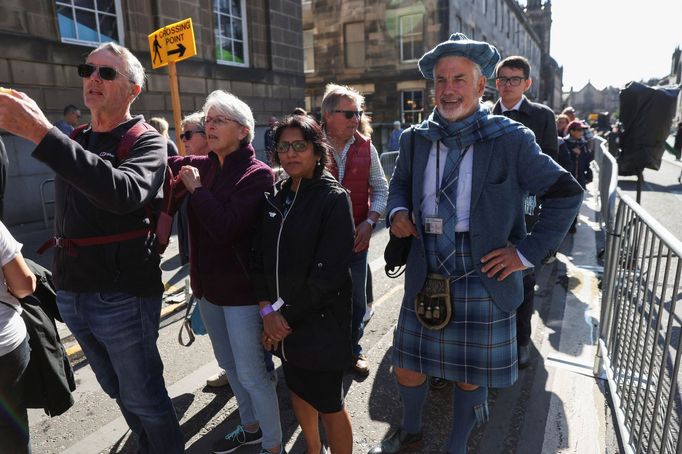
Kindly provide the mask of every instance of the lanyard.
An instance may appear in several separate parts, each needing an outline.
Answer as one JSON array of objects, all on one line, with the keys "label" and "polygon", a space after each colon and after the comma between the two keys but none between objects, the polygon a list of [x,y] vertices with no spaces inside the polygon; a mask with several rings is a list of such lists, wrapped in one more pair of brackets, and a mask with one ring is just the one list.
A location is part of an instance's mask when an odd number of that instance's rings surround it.
[{"label": "lanyard", "polygon": [[[440,180],[440,140],[437,143],[436,168],[436,192],[435,203],[436,213],[438,213],[439,202],[442,192],[446,189],[452,184],[456,182],[458,178],[458,173],[459,167],[464,157],[471,147],[471,144],[461,152],[459,156],[451,173],[451,174],[457,175],[455,179],[443,187],[441,187],[442,182]],[[449,175],[444,175],[443,183]]]}]

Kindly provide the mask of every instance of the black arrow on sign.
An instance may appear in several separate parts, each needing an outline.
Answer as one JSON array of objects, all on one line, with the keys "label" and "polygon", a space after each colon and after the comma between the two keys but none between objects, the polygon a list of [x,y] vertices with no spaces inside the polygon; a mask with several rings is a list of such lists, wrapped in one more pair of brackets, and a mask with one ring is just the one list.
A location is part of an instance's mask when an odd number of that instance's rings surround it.
[{"label": "black arrow on sign", "polygon": [[167,52],[167,55],[178,54],[179,54],[179,57],[182,57],[184,54],[186,49],[187,48],[180,43],[179,42],[177,49],[172,50]]}]

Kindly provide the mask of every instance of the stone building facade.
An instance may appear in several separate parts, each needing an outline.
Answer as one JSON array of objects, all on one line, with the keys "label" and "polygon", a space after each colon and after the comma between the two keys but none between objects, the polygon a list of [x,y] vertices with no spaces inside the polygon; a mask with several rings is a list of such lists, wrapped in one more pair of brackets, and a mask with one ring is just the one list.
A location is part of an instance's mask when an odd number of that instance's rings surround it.
[{"label": "stone building facade", "polygon": [[595,87],[589,82],[578,91],[569,91],[566,96],[564,102],[564,106],[573,106],[579,118],[585,119],[591,113],[603,113],[607,112],[611,115],[618,113],[620,108],[620,89],[615,87],[610,86],[600,90]]},{"label": "stone building facade", "polygon": [[[353,86],[366,96],[365,110],[371,113],[375,130],[373,138],[379,149],[386,144],[392,123],[397,120],[406,125],[416,123],[426,118],[432,109],[434,92],[433,83],[422,78],[417,68],[417,59],[426,51],[455,32],[462,32],[471,38],[489,41],[499,49],[503,57],[516,54],[525,56],[531,61],[534,83],[528,96],[533,99],[550,98],[555,95],[556,73],[550,74],[547,82],[542,78],[543,59],[549,55],[549,29],[551,25],[551,9],[548,4],[529,5],[540,8],[541,14],[532,20],[515,0],[422,0],[418,1],[354,0],[303,0],[304,67],[306,79],[306,109],[318,113],[326,83],[333,82]],[[492,100],[497,98],[494,82],[490,79],[485,98]],[[537,32],[540,23],[544,29],[542,37]],[[552,95],[542,95],[543,91],[549,91]]]},{"label": "stone building facade", "polygon": [[[168,24],[191,17],[198,51],[196,56],[176,64],[183,115],[201,109],[208,93],[219,88],[230,91],[250,105],[259,126],[254,144],[258,148],[262,146],[262,131],[270,116],[288,113],[304,103],[304,83],[300,0],[96,0],[73,2],[69,0],[3,0],[0,18],[0,38],[3,50],[0,56],[0,86],[11,87],[28,93],[54,122],[61,117],[64,106],[74,104],[80,107],[85,121],[90,117],[82,101],[81,82],[75,68],[99,42],[114,40],[130,49],[148,70],[148,79],[141,95],[132,106],[133,113],[172,119],[171,100],[166,67],[152,71],[147,35]],[[39,182],[50,175],[48,170],[29,162],[29,143],[4,135],[12,161],[6,197],[6,218],[9,223],[24,222],[40,219]],[[11,194],[21,191],[30,199],[19,202]]]}]

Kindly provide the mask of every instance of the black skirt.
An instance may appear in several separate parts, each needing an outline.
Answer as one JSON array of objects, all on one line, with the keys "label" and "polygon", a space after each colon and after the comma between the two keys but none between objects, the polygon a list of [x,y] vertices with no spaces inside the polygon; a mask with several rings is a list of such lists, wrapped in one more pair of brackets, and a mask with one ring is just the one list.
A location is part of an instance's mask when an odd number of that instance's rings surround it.
[{"label": "black skirt", "polygon": [[334,413],[342,410],[344,405],[343,382],[343,370],[322,371],[302,369],[287,363],[283,363],[283,369],[286,383],[290,391],[294,393],[321,413]]}]

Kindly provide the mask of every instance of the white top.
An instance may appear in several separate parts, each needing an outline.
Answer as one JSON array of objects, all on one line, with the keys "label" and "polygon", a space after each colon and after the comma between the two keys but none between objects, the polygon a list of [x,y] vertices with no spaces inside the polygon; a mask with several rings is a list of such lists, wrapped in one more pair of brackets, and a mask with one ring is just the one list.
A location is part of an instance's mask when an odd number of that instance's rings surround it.
[{"label": "white top", "polygon": [[[456,198],[456,216],[457,222],[455,226],[455,232],[469,232],[469,227],[472,175],[474,146],[471,145],[461,161],[458,174]],[[428,159],[424,174],[425,176],[423,184],[423,195],[421,203],[421,208],[422,218],[436,214],[436,164],[437,142],[434,142],[430,150]],[[442,183],[448,151],[448,147],[441,143],[440,148],[440,161],[438,181]]]},{"label": "white top", "polygon": [[25,340],[27,333],[26,328],[23,320],[20,315],[21,311],[20,303],[14,296],[9,293],[1,267],[3,267],[13,260],[21,251],[22,244],[17,242],[11,235],[2,222],[0,222],[0,300],[15,306],[19,311],[13,309],[3,304],[0,304],[0,356],[6,355],[18,347]]}]

